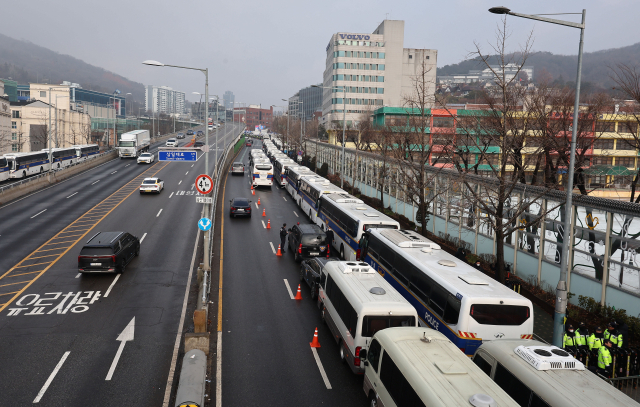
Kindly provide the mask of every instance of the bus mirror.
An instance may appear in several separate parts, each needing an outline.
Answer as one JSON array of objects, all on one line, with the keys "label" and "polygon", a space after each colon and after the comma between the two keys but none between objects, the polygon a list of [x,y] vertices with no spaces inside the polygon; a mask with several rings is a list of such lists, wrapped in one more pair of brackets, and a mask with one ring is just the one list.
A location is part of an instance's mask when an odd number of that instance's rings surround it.
[{"label": "bus mirror", "polygon": [[[360,352],[360,359],[365,360],[366,360],[367,356],[367,352],[366,349],[361,349]],[[365,366],[367,363],[368,362],[365,362]]]}]

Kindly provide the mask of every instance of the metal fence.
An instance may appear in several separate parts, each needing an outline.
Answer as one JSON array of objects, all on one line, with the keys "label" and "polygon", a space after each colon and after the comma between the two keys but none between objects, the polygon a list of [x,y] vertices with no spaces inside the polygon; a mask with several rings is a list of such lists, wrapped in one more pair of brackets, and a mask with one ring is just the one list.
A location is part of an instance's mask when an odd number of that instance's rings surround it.
[{"label": "metal fence", "polygon": [[640,403],[640,389],[637,388],[640,383],[640,376],[630,376],[628,377],[622,377],[610,379],[607,379],[608,382],[631,398]]},{"label": "metal fence", "polygon": [[[640,204],[574,194],[569,252],[570,270],[568,281],[569,291],[575,295],[570,301],[576,303],[579,295],[587,296],[620,309],[625,309],[635,316],[640,309],[640,258],[637,253],[640,248]],[[514,207],[523,200],[532,200],[527,210],[518,217],[518,227],[505,237],[505,258],[518,276],[542,287],[554,287],[558,282],[563,241],[564,207],[565,196],[563,192],[522,184],[514,188],[510,201]],[[462,185],[461,174],[455,170],[426,167],[430,186],[423,192],[433,198],[428,210],[427,229],[478,255],[495,255],[495,235],[491,227],[491,217],[479,210],[469,195],[467,186]],[[378,154],[345,149],[345,180],[358,189],[363,195],[379,199],[381,194],[384,206],[418,224],[416,206],[399,180],[402,173],[400,166],[413,165],[407,162],[385,159]],[[316,167],[326,163],[330,173],[341,173],[342,147],[308,140],[305,153],[316,158]],[[463,182],[488,193],[498,182],[494,179],[465,173]],[[526,226],[540,216],[545,216],[537,226]]]}]

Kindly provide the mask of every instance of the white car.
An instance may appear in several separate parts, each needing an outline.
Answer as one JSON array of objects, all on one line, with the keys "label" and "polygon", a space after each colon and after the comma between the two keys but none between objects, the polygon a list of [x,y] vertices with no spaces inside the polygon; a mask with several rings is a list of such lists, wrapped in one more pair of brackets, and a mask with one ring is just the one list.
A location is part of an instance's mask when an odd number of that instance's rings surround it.
[{"label": "white car", "polygon": [[153,162],[154,162],[155,158],[153,154],[149,153],[143,153],[137,158],[137,162],[138,164],[145,163],[149,164]]},{"label": "white car", "polygon": [[140,194],[147,193],[157,193],[159,194],[164,187],[164,181],[156,177],[152,177],[150,178],[145,178],[142,183],[140,187]]},{"label": "white car", "polygon": [[166,141],[166,146],[169,147],[178,147],[178,143],[176,139],[172,138],[171,138]]}]

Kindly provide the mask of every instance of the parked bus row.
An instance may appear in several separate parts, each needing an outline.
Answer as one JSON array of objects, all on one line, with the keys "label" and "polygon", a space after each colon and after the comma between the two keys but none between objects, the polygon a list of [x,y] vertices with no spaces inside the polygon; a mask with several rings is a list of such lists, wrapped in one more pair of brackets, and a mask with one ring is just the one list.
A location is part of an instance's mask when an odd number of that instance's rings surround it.
[{"label": "parked bus row", "polygon": [[38,151],[19,153],[10,153],[6,154],[0,158],[0,181],[11,179],[20,179],[31,175],[44,173],[51,169],[55,170],[59,170],[96,157],[101,150],[97,144],[89,145],[77,145],[67,148],[53,148],[49,155],[49,149],[45,149]]}]

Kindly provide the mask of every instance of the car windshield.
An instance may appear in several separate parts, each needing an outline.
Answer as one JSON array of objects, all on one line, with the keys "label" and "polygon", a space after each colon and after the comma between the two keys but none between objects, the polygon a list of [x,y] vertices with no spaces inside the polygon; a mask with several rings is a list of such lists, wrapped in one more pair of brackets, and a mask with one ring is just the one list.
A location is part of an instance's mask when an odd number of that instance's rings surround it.
[{"label": "car windshield", "polygon": [[174,142],[177,140],[173,139],[170,139],[166,142]]},{"label": "car windshield", "polygon": [[249,206],[249,204],[247,200],[240,199],[236,199],[234,202],[234,206],[243,207]]},{"label": "car windshield", "polygon": [[234,163],[233,166],[238,167],[240,167],[244,165],[241,163]]},{"label": "car windshield", "polygon": [[156,184],[156,181],[154,180],[144,180],[143,183],[144,184],[148,185],[149,184]]},{"label": "car windshield", "polygon": [[144,153],[139,156],[142,158],[146,158],[151,156],[152,155],[148,153]]}]

